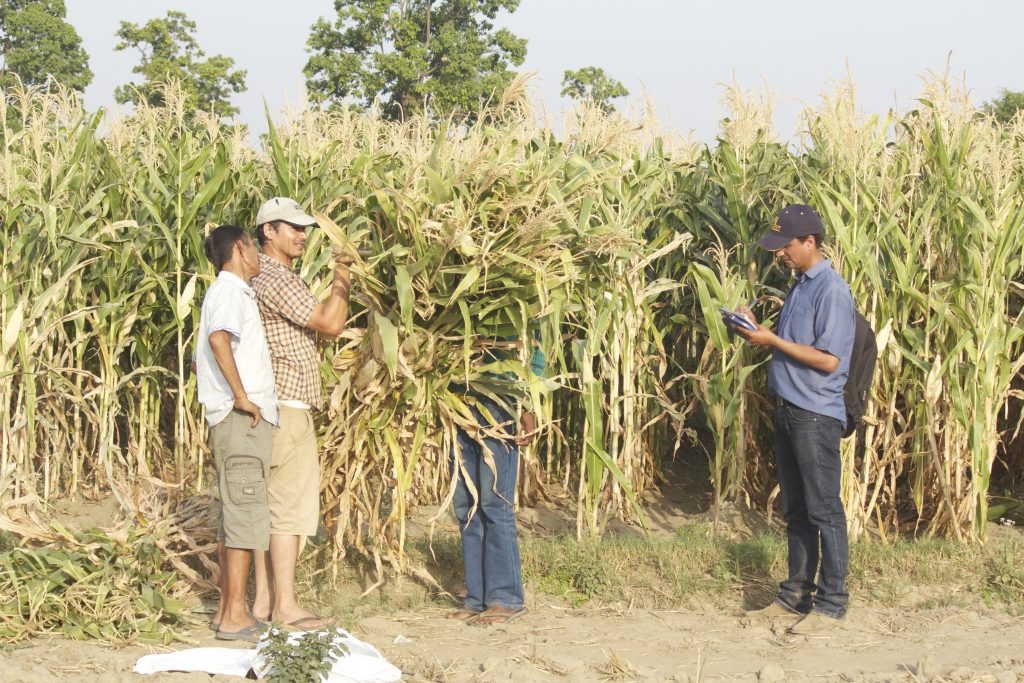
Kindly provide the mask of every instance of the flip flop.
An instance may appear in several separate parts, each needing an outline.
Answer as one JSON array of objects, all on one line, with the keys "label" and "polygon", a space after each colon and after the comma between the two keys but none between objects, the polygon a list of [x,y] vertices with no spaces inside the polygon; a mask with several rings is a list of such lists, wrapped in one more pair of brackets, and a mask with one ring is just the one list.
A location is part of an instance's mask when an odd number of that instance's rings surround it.
[{"label": "flip flop", "polygon": [[215,638],[219,640],[232,641],[243,641],[253,643],[257,643],[262,635],[267,629],[267,624],[261,621],[257,621],[253,624],[237,631],[229,632],[221,630],[217,631]]},{"label": "flip flop", "polygon": [[[209,626],[211,631],[218,632],[220,628],[220,623],[211,620]],[[250,610],[247,614],[252,617],[258,622],[265,622],[269,621],[269,617],[265,618],[256,617]]]},{"label": "flip flop", "polygon": [[291,629],[298,631],[310,630],[311,629],[303,629],[302,625],[309,622],[319,621],[324,622],[320,625],[312,628],[311,630],[316,630],[323,628],[327,628],[335,625],[336,619],[332,617],[325,617],[317,615],[305,617],[286,623],[286,626]]},{"label": "flip flop", "polygon": [[513,612],[495,612],[489,613],[486,611],[478,615],[466,623],[479,626],[484,626],[494,624],[505,624],[515,620],[527,613],[528,609],[525,607]]}]

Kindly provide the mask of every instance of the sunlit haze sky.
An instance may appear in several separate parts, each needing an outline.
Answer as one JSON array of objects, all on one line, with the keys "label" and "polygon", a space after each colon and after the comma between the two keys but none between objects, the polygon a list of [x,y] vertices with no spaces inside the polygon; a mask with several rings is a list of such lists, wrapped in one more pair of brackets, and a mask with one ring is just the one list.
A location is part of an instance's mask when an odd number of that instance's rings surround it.
[{"label": "sunlit haze sky", "polygon": [[[523,70],[536,72],[535,97],[552,115],[568,103],[559,94],[563,71],[589,65],[599,66],[626,85],[636,105],[646,92],[663,124],[704,141],[714,140],[722,114],[722,84],[733,80],[746,89],[767,85],[776,96],[775,133],[787,140],[793,137],[799,110],[850,71],[860,87],[860,105],[869,112],[911,108],[926,72],[950,67],[957,79],[965,76],[975,102],[990,100],[1004,87],[1024,91],[1022,24],[1024,2],[1009,0],[978,0],[971,2],[901,0],[848,2],[796,0],[757,1],[613,0],[523,0],[515,13],[500,15],[498,22],[529,42]],[[197,39],[208,55],[223,53],[247,71],[247,92],[233,99],[255,134],[265,129],[264,100],[275,115],[285,102],[302,101],[307,36],[317,17],[334,15],[333,0],[67,0],[68,18],[82,36],[96,77],[85,93],[87,108],[112,107],[114,87],[132,80],[138,53],[114,51],[115,33],[122,19],[141,24],[172,9],[183,11],[198,24]]]}]

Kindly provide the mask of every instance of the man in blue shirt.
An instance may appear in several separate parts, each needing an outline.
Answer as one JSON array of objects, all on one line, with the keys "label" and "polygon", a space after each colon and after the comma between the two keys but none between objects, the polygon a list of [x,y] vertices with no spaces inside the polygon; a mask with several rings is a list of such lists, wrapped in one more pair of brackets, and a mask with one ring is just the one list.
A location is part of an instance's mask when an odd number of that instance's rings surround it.
[{"label": "man in blue shirt", "polygon": [[773,604],[755,613],[763,617],[804,616],[789,629],[794,634],[813,634],[834,628],[846,614],[848,595],[845,586],[848,564],[848,539],[845,513],[840,496],[841,464],[839,445],[846,423],[844,392],[853,348],[855,316],[850,288],[821,252],[823,225],[815,211],[807,205],[790,205],[780,210],[770,232],[757,243],[771,252],[798,275],[783,305],[776,332],[761,326],[747,308],[738,309],[756,325],[756,331],[734,328],[752,344],[772,348],[768,390],[775,400],[774,449],[787,529],[788,551],[788,578],[780,584],[780,593]]}]

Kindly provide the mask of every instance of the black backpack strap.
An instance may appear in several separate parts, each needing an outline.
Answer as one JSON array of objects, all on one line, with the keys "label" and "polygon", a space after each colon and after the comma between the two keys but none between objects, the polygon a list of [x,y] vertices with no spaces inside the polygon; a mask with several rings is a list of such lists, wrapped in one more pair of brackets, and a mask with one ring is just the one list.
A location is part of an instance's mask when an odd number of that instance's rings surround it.
[{"label": "black backpack strap", "polygon": [[868,397],[873,379],[874,369],[877,359],[877,343],[875,335],[867,319],[860,313],[855,310],[855,333],[849,373],[844,393],[847,415],[847,426],[843,437],[853,435],[866,409]]}]

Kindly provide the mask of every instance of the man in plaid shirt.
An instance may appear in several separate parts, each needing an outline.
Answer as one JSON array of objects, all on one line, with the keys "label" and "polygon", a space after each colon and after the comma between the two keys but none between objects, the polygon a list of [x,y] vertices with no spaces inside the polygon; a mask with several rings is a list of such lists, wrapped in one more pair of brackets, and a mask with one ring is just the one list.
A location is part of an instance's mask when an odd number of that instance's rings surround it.
[{"label": "man in plaid shirt", "polygon": [[262,248],[259,274],[252,283],[270,350],[280,411],[280,425],[274,434],[268,490],[271,528],[269,559],[256,557],[256,594],[252,613],[259,618],[269,618],[306,631],[333,624],[333,620],[320,617],[299,606],[295,594],[295,570],[302,538],[316,535],[319,522],[320,467],[312,411],[321,409],[323,403],[317,336],[333,340],[343,332],[348,319],[351,257],[337,254],[330,296],[320,303],[293,268],[303,251],[307,230],[317,222],[294,200],[278,196],[264,203],[257,215],[257,238]]}]

